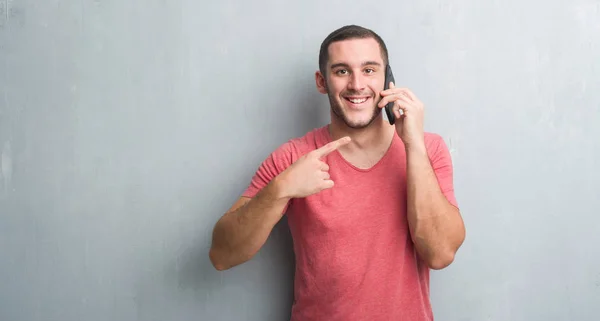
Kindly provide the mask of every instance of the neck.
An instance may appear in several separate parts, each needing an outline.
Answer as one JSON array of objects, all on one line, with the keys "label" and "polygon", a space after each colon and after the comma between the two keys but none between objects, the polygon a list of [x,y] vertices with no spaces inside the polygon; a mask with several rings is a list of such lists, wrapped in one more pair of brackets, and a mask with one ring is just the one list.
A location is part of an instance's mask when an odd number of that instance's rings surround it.
[{"label": "neck", "polygon": [[343,147],[345,150],[361,150],[366,152],[379,150],[383,148],[387,149],[395,133],[395,126],[389,124],[382,116],[378,117],[367,127],[360,129],[354,129],[347,126],[334,115],[332,115],[332,120],[329,126],[329,131],[333,141],[346,136],[351,137],[351,142]]}]

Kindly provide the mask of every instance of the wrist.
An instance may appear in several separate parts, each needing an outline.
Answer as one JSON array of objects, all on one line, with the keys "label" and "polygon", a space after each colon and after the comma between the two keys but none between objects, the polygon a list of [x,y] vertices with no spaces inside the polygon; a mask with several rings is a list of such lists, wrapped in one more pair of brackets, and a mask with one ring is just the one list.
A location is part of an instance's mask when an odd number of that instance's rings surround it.
[{"label": "wrist", "polygon": [[280,201],[287,201],[291,199],[292,197],[286,188],[287,184],[284,177],[282,175],[278,175],[273,179],[269,185],[271,193],[270,193],[275,200]]},{"label": "wrist", "polygon": [[425,153],[426,154],[427,152],[424,140],[417,140],[419,141],[414,141],[405,143],[405,150],[408,155],[408,153],[415,154],[421,154]]}]

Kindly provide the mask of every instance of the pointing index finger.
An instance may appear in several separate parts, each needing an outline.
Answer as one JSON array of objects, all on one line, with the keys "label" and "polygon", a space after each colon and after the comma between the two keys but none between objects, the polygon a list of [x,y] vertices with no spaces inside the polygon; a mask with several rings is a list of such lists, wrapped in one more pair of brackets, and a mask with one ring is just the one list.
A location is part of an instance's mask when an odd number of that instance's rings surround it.
[{"label": "pointing index finger", "polygon": [[323,157],[329,154],[337,149],[342,146],[350,142],[351,138],[348,136],[339,139],[331,142],[314,151],[317,157]]}]

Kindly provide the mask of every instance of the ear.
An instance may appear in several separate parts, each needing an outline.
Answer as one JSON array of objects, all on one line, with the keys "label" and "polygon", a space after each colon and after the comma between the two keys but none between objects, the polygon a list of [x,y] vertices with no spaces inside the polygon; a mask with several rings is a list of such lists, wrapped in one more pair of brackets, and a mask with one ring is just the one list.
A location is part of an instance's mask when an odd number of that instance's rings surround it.
[{"label": "ear", "polygon": [[316,86],[318,91],[323,94],[327,94],[327,83],[325,78],[321,72],[320,71],[316,71],[315,76]]}]

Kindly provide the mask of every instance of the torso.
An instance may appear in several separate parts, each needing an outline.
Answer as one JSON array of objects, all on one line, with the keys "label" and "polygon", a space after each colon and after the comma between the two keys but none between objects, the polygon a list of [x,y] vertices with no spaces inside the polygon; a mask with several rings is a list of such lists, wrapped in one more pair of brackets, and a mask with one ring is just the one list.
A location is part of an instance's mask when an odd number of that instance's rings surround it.
[{"label": "torso", "polygon": [[[294,242],[296,262],[295,299],[291,321],[304,320],[390,320],[408,320],[415,321],[432,320],[429,298],[429,277],[428,270],[417,257],[411,240],[406,217],[406,158],[401,140],[395,135],[391,144],[381,155],[347,157],[336,151],[328,155],[324,160],[330,167],[329,172],[335,183],[335,187],[304,198],[291,200],[288,219]],[[299,155],[327,144],[331,139],[325,127],[316,130],[297,140],[295,144]]]}]

